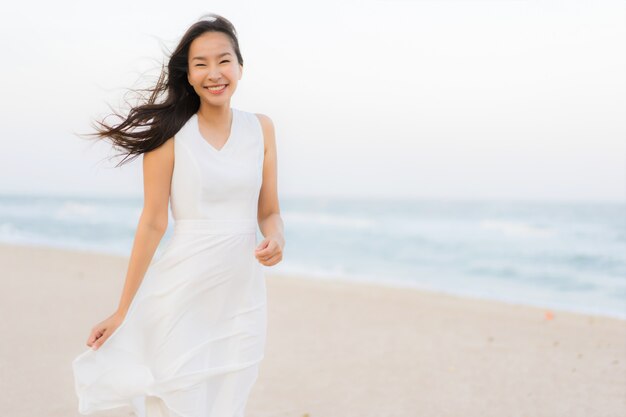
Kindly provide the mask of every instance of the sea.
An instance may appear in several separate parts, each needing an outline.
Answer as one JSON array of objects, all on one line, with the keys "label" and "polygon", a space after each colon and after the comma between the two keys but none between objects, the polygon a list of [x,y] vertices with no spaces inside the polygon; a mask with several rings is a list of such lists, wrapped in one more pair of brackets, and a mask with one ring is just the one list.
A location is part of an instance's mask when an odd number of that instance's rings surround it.
[{"label": "sea", "polygon": [[[329,198],[313,197],[289,197],[280,200],[286,242],[281,263],[266,268],[267,272],[290,274],[308,279],[357,281],[402,288],[414,288],[475,298],[496,300],[545,308],[626,319],[626,202],[560,202],[473,200]],[[129,256],[143,203],[142,197],[90,197],[66,195],[20,195],[0,194],[0,241],[4,243],[62,248]],[[154,256],[159,257],[172,234],[174,221],[170,212],[169,227]],[[259,241],[264,237],[257,230]]]}]

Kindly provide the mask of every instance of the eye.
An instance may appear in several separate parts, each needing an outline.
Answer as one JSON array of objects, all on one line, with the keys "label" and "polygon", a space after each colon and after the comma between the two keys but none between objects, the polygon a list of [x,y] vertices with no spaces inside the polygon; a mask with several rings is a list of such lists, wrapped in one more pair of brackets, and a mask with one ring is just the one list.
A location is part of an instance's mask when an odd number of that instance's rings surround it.
[{"label": "eye", "polygon": [[225,60],[220,63],[229,62],[231,62],[229,60]]},{"label": "eye", "polygon": [[204,64],[197,64],[195,65],[196,67],[200,66],[204,66]]}]

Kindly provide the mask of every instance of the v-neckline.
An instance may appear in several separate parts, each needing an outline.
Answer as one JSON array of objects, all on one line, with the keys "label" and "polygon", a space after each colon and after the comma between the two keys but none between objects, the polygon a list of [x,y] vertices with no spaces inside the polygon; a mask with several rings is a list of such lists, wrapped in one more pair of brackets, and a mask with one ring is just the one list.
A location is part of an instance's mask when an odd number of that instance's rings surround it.
[{"label": "v-neckline", "polygon": [[231,113],[232,113],[230,130],[229,135],[224,144],[220,149],[216,148],[207,141],[201,133],[200,128],[198,114],[194,113],[196,131],[199,137],[208,147],[212,151],[217,154],[223,153],[232,141],[234,130],[236,125],[235,121],[237,110],[231,107]]}]

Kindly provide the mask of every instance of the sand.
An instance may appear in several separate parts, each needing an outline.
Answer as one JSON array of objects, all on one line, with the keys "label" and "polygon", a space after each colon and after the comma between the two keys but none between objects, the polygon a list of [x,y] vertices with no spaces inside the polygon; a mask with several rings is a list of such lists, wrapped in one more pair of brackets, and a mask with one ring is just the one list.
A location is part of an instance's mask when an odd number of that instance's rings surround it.
[{"label": "sand", "polygon": [[[267,352],[247,407],[246,417],[439,417],[516,417],[626,416],[626,320],[556,311],[550,317],[545,309],[409,289],[276,275],[266,268],[269,313]],[[78,417],[70,361],[85,349],[90,328],[113,312],[119,299],[128,260],[123,257],[40,247],[0,245],[1,284],[0,303],[2,342],[0,346],[0,415],[14,417]],[[97,416],[132,416],[130,409],[120,408]]]}]

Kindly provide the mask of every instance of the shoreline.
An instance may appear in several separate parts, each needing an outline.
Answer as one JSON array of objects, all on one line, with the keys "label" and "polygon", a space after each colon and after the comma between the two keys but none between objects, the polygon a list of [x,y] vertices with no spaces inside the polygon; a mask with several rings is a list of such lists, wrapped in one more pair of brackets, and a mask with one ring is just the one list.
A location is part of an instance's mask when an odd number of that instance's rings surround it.
[{"label": "shoreline", "polygon": [[[626,312],[622,315],[592,311],[583,311],[551,306],[520,302],[509,300],[429,288],[410,282],[394,280],[378,281],[368,279],[358,275],[348,276],[325,274],[307,274],[296,271],[287,273],[273,272],[269,269],[265,269],[266,275],[281,279],[294,279],[298,281],[304,280],[318,282],[325,284],[343,284],[361,286],[370,286],[374,289],[387,289],[415,291],[426,295],[433,296],[453,297],[462,300],[470,300],[478,302],[497,303],[513,307],[529,308],[541,311],[545,314],[571,314],[580,316],[612,319],[626,322]],[[42,244],[0,242],[0,252],[6,248],[17,247],[25,249],[48,250],[59,251],[64,253],[69,252],[94,256],[101,256],[110,257],[128,262],[129,256],[115,253],[104,252],[96,250],[59,247]]]}]

